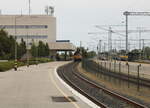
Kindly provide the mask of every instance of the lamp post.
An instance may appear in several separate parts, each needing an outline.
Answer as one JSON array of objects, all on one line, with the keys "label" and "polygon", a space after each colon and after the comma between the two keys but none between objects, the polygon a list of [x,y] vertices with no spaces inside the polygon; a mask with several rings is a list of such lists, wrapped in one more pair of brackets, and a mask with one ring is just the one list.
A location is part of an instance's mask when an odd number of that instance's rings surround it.
[{"label": "lamp post", "polygon": [[[38,65],[38,59],[37,61],[38,57],[38,42],[36,37],[36,65]],[[35,35],[38,36],[38,33]]]},{"label": "lamp post", "polygon": [[17,42],[16,29],[16,19],[17,19],[15,15],[15,62],[17,62]]},{"label": "lamp post", "polygon": [[15,66],[14,67],[16,71],[17,69],[17,34],[16,36],[17,32],[16,28],[17,22],[17,18],[23,17],[21,16],[17,16],[19,17],[15,16]]},{"label": "lamp post", "polygon": [[[30,28],[30,25],[28,24],[26,25],[27,35],[27,67],[29,67],[29,47],[30,49],[29,45],[30,47],[29,42],[29,36],[30,30],[29,32]],[[39,18],[38,17],[34,17],[30,16],[30,13],[29,15],[29,19],[35,18]],[[30,39],[32,39],[31,37]]]},{"label": "lamp post", "polygon": [[29,67],[29,44],[28,39],[29,35],[28,34],[28,30],[29,26],[26,25],[27,35],[27,67]]}]

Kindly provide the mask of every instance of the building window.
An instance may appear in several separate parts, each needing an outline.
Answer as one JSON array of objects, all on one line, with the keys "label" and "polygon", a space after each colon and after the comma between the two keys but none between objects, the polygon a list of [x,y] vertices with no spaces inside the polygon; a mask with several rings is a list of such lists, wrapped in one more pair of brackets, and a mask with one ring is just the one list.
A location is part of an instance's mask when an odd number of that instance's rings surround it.
[{"label": "building window", "polygon": [[15,25],[17,26],[13,25],[0,25],[0,29],[4,28],[5,29],[16,29],[14,28],[19,29],[28,29],[26,28],[33,29],[40,29],[38,28],[43,29],[44,29],[48,28],[48,25]]},{"label": "building window", "polygon": [[26,38],[31,39],[47,39],[49,37],[46,35],[27,35],[29,36],[25,35],[17,35],[17,39],[22,39],[20,38],[28,39]]}]

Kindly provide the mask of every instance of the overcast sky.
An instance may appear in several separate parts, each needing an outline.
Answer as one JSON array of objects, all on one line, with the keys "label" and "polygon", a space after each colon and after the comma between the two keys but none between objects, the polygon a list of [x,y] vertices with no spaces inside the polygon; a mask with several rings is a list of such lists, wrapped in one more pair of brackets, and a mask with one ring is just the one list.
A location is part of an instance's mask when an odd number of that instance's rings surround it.
[{"label": "overcast sky", "polygon": [[[93,26],[96,25],[115,25],[122,24],[121,22],[125,20],[125,16],[124,18],[123,13],[125,11],[149,11],[150,13],[150,0],[31,0],[31,13],[34,14],[44,14],[44,8],[46,5],[50,5],[55,6],[55,15],[57,19],[57,39],[67,39],[71,40],[74,44],[79,45],[79,41],[82,41],[84,45],[92,47],[92,42],[96,43],[99,39],[103,39],[103,36],[107,38],[107,34],[101,35],[88,35],[88,32],[107,32],[98,29]],[[23,15],[28,13],[28,0],[1,0],[0,7],[1,11],[2,9],[2,14],[20,14],[22,9],[22,11]],[[146,27],[146,29],[150,29],[150,17],[131,17],[130,16],[129,21],[130,26],[139,27]],[[132,38],[137,38],[137,34],[133,34],[129,37]],[[115,27],[112,29],[125,29],[125,27],[119,28],[121,27]],[[143,35],[144,38],[148,38],[149,33]],[[113,35],[113,38],[120,38],[114,35]],[[97,37],[96,41],[92,38]],[[126,39],[123,36],[122,39]]]}]

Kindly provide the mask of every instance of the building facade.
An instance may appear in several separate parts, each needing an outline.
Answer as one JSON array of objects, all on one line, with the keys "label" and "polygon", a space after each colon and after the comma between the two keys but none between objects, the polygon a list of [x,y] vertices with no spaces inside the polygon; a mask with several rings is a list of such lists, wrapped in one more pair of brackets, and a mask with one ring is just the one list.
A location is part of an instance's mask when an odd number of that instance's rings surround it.
[{"label": "building facade", "polygon": [[26,42],[27,46],[27,49],[30,49],[33,42],[36,43],[37,43],[40,41],[45,42],[43,43],[48,43],[50,51],[50,57],[56,57],[54,56],[58,53],[56,52],[63,51],[67,52],[69,51],[73,51],[75,50],[75,46],[67,40],[62,40],[56,41],[56,19],[54,16],[44,15],[0,15],[0,29],[3,29],[8,32],[8,34],[13,36],[16,37],[17,41],[17,42],[21,42],[21,38],[22,39]]},{"label": "building facade", "polygon": [[20,42],[22,38],[26,41],[27,44],[31,45],[34,40],[35,44],[37,42],[40,40],[46,43],[55,42],[56,42],[56,18],[52,16],[46,15],[0,15],[0,29],[3,29],[7,31],[9,35],[17,36],[16,37],[18,42]]}]

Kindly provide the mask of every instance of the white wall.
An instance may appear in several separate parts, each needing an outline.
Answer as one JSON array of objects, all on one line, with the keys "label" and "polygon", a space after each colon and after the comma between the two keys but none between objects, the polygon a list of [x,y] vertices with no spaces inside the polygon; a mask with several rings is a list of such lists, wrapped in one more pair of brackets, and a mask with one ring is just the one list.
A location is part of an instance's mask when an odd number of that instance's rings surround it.
[{"label": "white wall", "polygon": [[[41,40],[48,43],[53,42],[57,41],[56,40],[56,18],[51,16],[45,15],[29,15],[31,16],[25,15],[0,15],[0,25],[15,25],[15,18],[16,20],[16,25],[46,25],[49,27],[47,28],[27,28],[29,29],[25,28],[17,28],[16,31],[16,35],[26,35],[24,36],[31,35],[39,35],[41,36],[44,35],[49,37],[42,39],[41,38],[39,39],[34,39],[34,41],[38,41]],[[6,31],[11,35],[15,35],[15,28],[5,28]],[[30,39],[27,41],[31,42],[32,39]],[[19,42],[22,39],[18,39]],[[26,39],[25,39],[23,40],[28,40]]]}]

